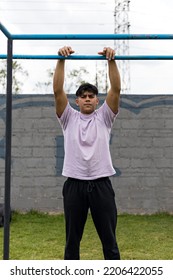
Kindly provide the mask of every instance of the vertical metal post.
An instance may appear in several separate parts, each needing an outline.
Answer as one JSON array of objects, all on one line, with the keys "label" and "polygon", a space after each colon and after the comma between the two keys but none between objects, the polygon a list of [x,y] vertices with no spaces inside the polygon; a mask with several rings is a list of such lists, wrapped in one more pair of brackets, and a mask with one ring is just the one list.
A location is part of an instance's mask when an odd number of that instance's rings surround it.
[{"label": "vertical metal post", "polygon": [[6,104],[6,141],[5,168],[5,182],[4,203],[4,250],[3,257],[4,261],[9,259],[9,255],[10,233],[10,211],[11,205],[10,207],[11,187],[11,149],[12,127],[12,65],[13,47],[13,43],[12,39],[8,39],[7,47],[8,51],[7,60],[7,83]]}]

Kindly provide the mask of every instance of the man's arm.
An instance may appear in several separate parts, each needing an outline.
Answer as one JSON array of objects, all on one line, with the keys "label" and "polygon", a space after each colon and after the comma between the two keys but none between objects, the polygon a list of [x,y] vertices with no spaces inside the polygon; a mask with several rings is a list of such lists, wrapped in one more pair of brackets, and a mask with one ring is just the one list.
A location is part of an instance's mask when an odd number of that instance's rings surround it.
[{"label": "man's arm", "polygon": [[119,101],[121,86],[120,76],[118,68],[116,63],[114,59],[115,53],[115,52],[113,49],[109,48],[104,48],[102,52],[98,52],[100,53],[98,54],[105,55],[108,60],[108,71],[110,83],[110,88],[107,94],[106,101],[108,105],[114,113],[117,113],[118,111],[119,105]]},{"label": "man's arm", "polygon": [[[65,67],[65,60],[59,60],[57,63],[53,79],[53,87],[55,100],[56,112],[56,113],[60,118],[63,113],[67,105],[67,101],[68,102],[66,94],[64,90],[64,85]],[[60,49],[59,48],[58,54],[63,56],[67,56],[75,52],[70,48],[72,47],[64,47]]]}]

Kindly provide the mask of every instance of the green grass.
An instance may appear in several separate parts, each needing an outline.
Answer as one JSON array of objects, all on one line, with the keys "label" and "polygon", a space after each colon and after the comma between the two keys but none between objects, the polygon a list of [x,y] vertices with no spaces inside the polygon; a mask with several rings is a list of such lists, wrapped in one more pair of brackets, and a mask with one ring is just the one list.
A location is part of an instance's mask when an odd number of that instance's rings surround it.
[{"label": "green grass", "polygon": [[[65,239],[64,228],[64,215],[50,215],[31,211],[28,214],[14,213],[10,227],[10,260],[40,260],[63,259]],[[122,259],[131,260],[139,259],[140,260],[173,260],[173,216],[168,214],[144,215],[124,215],[118,215],[117,237]],[[90,215],[89,214],[81,244],[81,259],[86,260],[98,260],[103,259],[101,244],[97,234]],[[0,244],[2,251],[0,258],[1,260],[3,257],[3,228],[0,228]]]}]

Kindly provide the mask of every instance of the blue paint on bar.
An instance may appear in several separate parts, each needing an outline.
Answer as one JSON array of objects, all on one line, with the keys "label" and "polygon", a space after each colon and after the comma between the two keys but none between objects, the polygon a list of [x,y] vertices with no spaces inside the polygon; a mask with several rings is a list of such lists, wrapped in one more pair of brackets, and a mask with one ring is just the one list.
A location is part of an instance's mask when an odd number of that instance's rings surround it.
[{"label": "blue paint on bar", "polygon": [[[42,60],[56,60],[60,59],[73,60],[106,60],[106,58],[105,56],[97,55],[72,55],[68,57],[61,56],[57,55],[24,55],[26,54],[20,55],[14,54],[13,57],[13,59],[23,59]],[[120,56],[115,56],[115,60],[173,60],[173,55],[128,55],[130,56],[122,55],[118,55]],[[7,59],[7,55],[1,54],[0,55],[0,59]]]},{"label": "blue paint on bar", "polygon": [[9,32],[1,22],[0,23],[0,29],[8,39],[11,39],[11,34]]},{"label": "blue paint on bar", "polygon": [[15,40],[158,40],[173,39],[173,34],[13,34],[12,33],[11,38]]},{"label": "blue paint on bar", "polygon": [[0,59],[7,59],[7,55],[3,54],[0,54]]},{"label": "blue paint on bar", "polygon": [[168,40],[173,39],[173,34],[11,34],[1,22],[0,23],[0,29],[4,34],[7,38],[14,40]]}]

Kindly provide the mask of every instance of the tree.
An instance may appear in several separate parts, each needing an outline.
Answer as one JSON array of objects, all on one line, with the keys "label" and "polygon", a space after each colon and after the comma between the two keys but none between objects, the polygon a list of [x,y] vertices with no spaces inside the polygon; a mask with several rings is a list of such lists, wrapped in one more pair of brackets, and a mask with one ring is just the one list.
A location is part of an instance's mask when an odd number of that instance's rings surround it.
[{"label": "tree", "polygon": [[46,82],[38,82],[35,84],[37,91],[38,91],[42,94],[48,93],[52,92],[53,87],[52,86],[52,82],[53,78],[54,70],[50,69],[47,69],[48,79]]},{"label": "tree", "polygon": [[86,82],[86,79],[89,74],[89,73],[86,69],[85,67],[81,67],[78,69],[73,69],[67,73],[66,86],[68,92],[70,92],[70,91],[74,93],[80,85]]},{"label": "tree", "polygon": [[[78,68],[80,69],[73,69],[67,72],[67,77],[65,80],[65,88],[68,93],[74,93],[77,89],[79,85],[85,82],[85,80],[86,76],[90,73],[83,67]],[[48,93],[52,92],[52,89],[53,77],[55,69],[47,69],[48,78],[46,82],[37,82],[35,86],[38,91],[43,94],[44,93]]]},{"label": "tree", "polygon": [[99,61],[99,68],[98,70],[98,65],[96,60],[96,70],[95,79],[95,83],[100,93],[107,93],[108,89],[108,85],[107,68],[107,63],[104,62],[100,63]]},{"label": "tree", "polygon": [[[82,66],[77,69],[75,68],[70,70],[68,69],[66,73],[65,84],[65,89],[67,93],[75,93],[77,89],[82,83],[89,82],[96,85],[97,86],[100,93],[106,93],[108,89],[107,70],[107,64],[99,64],[99,68],[96,62],[96,68],[91,70],[91,74],[85,67]],[[48,79],[47,77],[46,82],[37,82],[35,86],[38,91],[43,94],[44,93],[48,93],[52,92],[53,85],[52,87],[53,79],[53,77],[55,69],[47,69]]]},{"label": "tree", "polygon": [[[99,66],[96,61],[96,67],[95,69],[91,69],[91,74],[85,67],[81,67],[78,69],[73,69],[67,73],[67,77],[66,81],[67,85],[66,84],[68,93],[70,91],[74,93],[77,89],[82,83],[89,82],[96,85],[97,88],[100,93],[106,93],[108,89],[107,68],[107,63],[99,63]],[[95,76],[95,80],[94,78]]]},{"label": "tree", "polygon": [[[21,77],[26,77],[28,76],[28,72],[25,70],[23,68],[20,63],[17,62],[19,61],[13,61],[12,64],[12,70],[13,68],[12,76],[13,80],[12,87],[12,91],[14,94],[18,94],[20,92],[23,85],[23,82],[21,82]],[[0,85],[1,85],[0,89],[1,93],[5,93],[6,88],[7,72],[7,62],[8,61],[5,60],[1,61],[0,70]]]}]

